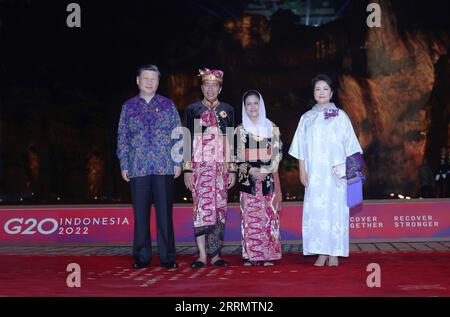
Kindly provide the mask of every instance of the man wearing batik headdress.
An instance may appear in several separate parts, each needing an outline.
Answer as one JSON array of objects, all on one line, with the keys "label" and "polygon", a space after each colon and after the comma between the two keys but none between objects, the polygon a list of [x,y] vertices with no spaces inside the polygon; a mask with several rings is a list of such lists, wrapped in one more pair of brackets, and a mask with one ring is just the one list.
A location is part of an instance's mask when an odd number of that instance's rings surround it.
[{"label": "man wearing batik headdress", "polygon": [[[204,98],[200,101],[187,106],[185,112],[185,127],[190,131],[190,137],[185,139],[183,168],[185,185],[192,193],[194,202],[193,213],[194,230],[199,254],[198,259],[191,264],[191,268],[200,268],[207,265],[207,257],[210,256],[210,263],[215,266],[227,266],[228,262],[222,259],[220,253],[223,241],[227,207],[228,191],[235,183],[237,170],[236,164],[231,161],[231,151],[230,146],[234,128],[234,109],[228,104],[217,100],[222,88],[223,78],[223,71],[205,69],[198,72],[202,82],[201,87]],[[227,128],[231,137],[227,139]]]}]

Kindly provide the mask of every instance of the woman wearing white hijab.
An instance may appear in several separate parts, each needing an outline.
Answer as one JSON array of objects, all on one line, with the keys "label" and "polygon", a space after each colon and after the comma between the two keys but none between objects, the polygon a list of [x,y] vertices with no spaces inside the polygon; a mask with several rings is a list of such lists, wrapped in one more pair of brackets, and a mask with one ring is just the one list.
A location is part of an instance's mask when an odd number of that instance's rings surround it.
[{"label": "woman wearing white hijab", "polygon": [[280,135],[279,130],[266,116],[264,101],[260,93],[254,89],[244,93],[242,107],[242,123],[236,129],[236,160],[239,166],[239,182],[241,215],[242,245],[243,258],[247,260],[244,265],[273,265],[273,261],[281,259],[281,243],[279,227],[279,213],[281,209],[282,195],[277,169],[282,156]]}]

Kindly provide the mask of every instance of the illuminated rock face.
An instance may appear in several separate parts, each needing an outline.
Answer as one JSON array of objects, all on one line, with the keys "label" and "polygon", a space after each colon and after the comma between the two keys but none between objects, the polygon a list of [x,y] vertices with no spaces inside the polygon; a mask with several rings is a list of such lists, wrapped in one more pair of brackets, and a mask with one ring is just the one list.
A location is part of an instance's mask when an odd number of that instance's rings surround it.
[{"label": "illuminated rock face", "polygon": [[343,106],[351,118],[366,154],[370,184],[386,194],[390,192],[412,194],[418,189],[418,169],[422,162],[426,147],[428,131],[431,125],[430,114],[430,99],[435,83],[435,64],[441,55],[447,54],[444,44],[421,33],[411,34],[401,37],[397,29],[396,21],[388,1],[379,0],[382,10],[382,27],[369,29],[365,44],[368,78],[357,78],[350,75],[340,76],[340,89],[338,93]]},{"label": "illuminated rock face", "polygon": [[254,47],[260,44],[269,42],[271,37],[270,29],[266,18],[261,16],[252,16],[246,15],[242,17],[237,19],[229,20],[225,23],[225,27],[230,34],[237,40],[239,41],[243,48],[249,48]]},{"label": "illuminated rock face", "polygon": [[168,97],[173,100],[178,110],[179,109],[183,109],[189,104],[199,100],[198,99],[200,94],[200,81],[196,76],[195,70],[192,70],[191,73],[176,73],[168,74],[167,78],[167,84],[170,88]]}]

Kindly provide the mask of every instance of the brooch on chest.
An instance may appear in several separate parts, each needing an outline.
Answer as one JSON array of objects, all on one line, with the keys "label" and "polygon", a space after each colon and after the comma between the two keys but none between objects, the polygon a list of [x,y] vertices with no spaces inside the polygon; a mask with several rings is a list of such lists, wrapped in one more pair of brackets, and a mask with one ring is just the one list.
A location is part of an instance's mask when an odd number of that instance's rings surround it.
[{"label": "brooch on chest", "polygon": [[252,137],[255,141],[260,142],[263,140],[264,140],[264,138],[256,135],[252,135]]},{"label": "brooch on chest", "polygon": [[227,113],[223,110],[218,114],[223,118],[226,118],[227,117]]},{"label": "brooch on chest", "polygon": [[335,117],[339,115],[339,110],[337,109],[327,109],[324,111],[324,115],[325,119],[326,120],[332,117]]}]

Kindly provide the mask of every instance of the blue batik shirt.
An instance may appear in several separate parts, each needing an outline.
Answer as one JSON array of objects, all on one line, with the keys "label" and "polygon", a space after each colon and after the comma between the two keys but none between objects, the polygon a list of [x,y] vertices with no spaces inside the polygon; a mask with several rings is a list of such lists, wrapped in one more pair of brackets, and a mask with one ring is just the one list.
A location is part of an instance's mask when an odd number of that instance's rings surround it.
[{"label": "blue batik shirt", "polygon": [[148,104],[143,98],[138,95],[126,101],[122,107],[119,124],[118,133],[117,155],[120,161],[120,166],[122,171],[127,170],[130,177],[135,177],[151,175],[174,175],[174,166],[181,166],[182,162],[175,162],[172,157],[171,151],[178,139],[172,137],[172,130],[181,126],[180,118],[173,101],[160,95],[155,94]]}]

